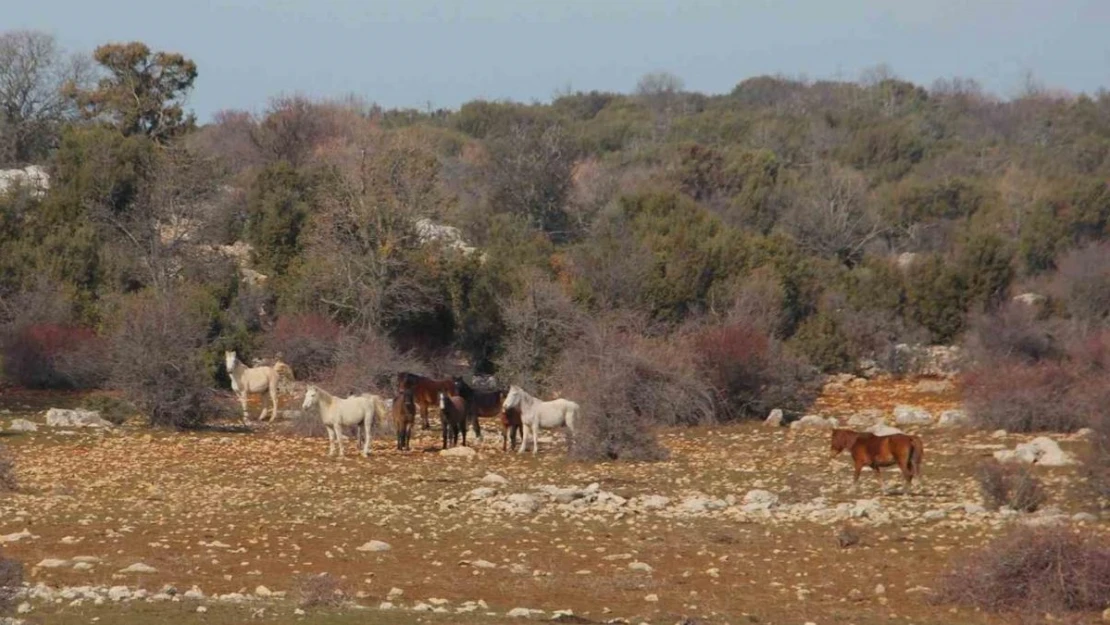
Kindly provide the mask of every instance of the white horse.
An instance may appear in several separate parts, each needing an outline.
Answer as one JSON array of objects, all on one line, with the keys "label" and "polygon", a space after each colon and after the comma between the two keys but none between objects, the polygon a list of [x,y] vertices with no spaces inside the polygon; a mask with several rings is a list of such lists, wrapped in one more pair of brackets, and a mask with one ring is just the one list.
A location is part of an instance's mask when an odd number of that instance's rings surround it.
[{"label": "white horse", "polygon": [[[327,430],[329,441],[328,456],[332,456],[335,449],[338,449],[338,455],[342,458],[344,441],[343,428],[353,425],[362,427],[365,437],[362,441],[361,455],[365,457],[369,456],[371,441],[371,427],[376,418],[380,423],[387,414],[385,403],[379,396],[371,394],[353,395],[343,398],[338,398],[315,386],[309,385],[301,408],[308,410],[315,406],[319,406],[319,414],[322,422]],[[355,441],[362,439],[361,435]]]},{"label": "white horse", "polygon": [[519,406],[523,431],[521,445],[517,453],[525,452],[529,434],[531,431],[533,443],[533,455],[538,451],[538,431],[541,427],[547,429],[566,426],[573,438],[575,426],[581,411],[577,403],[561,398],[549,401],[543,401],[530,395],[517,386],[512,385],[501,407],[507,409]]},{"label": "white horse", "polygon": [[279,360],[272,366],[264,366],[249,368],[238,360],[236,351],[225,351],[225,363],[231,382],[232,389],[239,398],[243,413],[243,423],[246,424],[248,419],[247,408],[248,394],[263,394],[262,408],[257,419],[261,421],[266,413],[265,400],[265,395],[268,391],[271,402],[271,413],[269,421],[273,421],[278,411],[277,387],[281,372],[287,372],[290,378],[293,379],[293,371],[289,366]]}]

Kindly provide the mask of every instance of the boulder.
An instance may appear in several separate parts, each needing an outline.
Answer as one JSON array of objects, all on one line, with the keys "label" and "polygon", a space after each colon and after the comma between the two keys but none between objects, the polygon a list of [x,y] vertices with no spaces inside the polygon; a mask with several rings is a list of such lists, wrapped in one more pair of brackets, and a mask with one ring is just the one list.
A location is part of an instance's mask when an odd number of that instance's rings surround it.
[{"label": "boulder", "polygon": [[25,419],[19,418],[12,421],[10,425],[9,430],[13,432],[37,432],[38,427],[35,423]]},{"label": "boulder", "polygon": [[758,489],[754,489],[747,492],[743,498],[742,503],[743,503],[742,510],[746,512],[753,512],[763,510],[768,510],[772,507],[777,504],[779,499],[777,495],[769,491]]},{"label": "boulder", "polygon": [[835,420],[829,419],[816,415],[806,415],[801,418],[791,423],[790,426],[793,429],[831,429],[838,425]]},{"label": "boulder", "polygon": [[993,455],[999,462],[1010,463],[1036,464],[1044,466],[1065,466],[1075,464],[1071,456],[1062,450],[1057,442],[1047,437],[1040,436],[1029,442],[1017,445],[1014,450],[1003,450],[995,451]]},{"label": "boulder", "polygon": [[847,419],[847,426],[858,429],[871,427],[884,422],[884,416],[882,410],[872,409],[866,409],[854,414]]},{"label": "boulder", "polygon": [[382,552],[390,550],[391,546],[387,543],[376,540],[372,540],[356,548],[356,550],[366,552]]},{"label": "boulder", "polygon": [[942,412],[938,420],[937,425],[941,427],[965,427],[970,425],[970,419],[964,410],[956,409],[950,409]]},{"label": "boulder", "polygon": [[80,409],[71,410],[55,408],[50,408],[46,414],[46,425],[52,427],[59,427],[82,428],[86,427],[101,428],[109,428],[113,425],[101,417],[99,412]]},{"label": "boulder", "polygon": [[921,407],[909,405],[899,405],[894,408],[894,419],[896,425],[927,425],[932,423],[933,419],[931,414]]},{"label": "boulder", "polygon": [[780,427],[783,423],[784,414],[782,409],[775,408],[771,411],[768,417],[764,420],[764,425],[771,427]]},{"label": "boulder", "polygon": [[894,434],[903,434],[902,430],[889,426],[884,423],[879,423],[866,429],[866,431],[879,436],[888,436]]},{"label": "boulder", "polygon": [[457,446],[442,450],[439,453],[440,456],[448,457],[472,459],[477,456],[477,452],[473,448],[465,446]]},{"label": "boulder", "polygon": [[648,510],[656,510],[664,508],[670,503],[670,499],[667,497],[659,495],[646,495],[640,497],[638,500],[638,506],[643,509]]}]

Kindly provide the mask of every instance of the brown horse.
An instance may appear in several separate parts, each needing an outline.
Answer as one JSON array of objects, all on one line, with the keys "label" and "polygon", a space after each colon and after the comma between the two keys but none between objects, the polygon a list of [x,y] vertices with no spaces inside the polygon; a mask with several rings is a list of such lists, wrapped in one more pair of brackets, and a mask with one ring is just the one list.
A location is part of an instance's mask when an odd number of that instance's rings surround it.
[{"label": "brown horse", "polygon": [[515,406],[498,412],[502,429],[503,452],[507,451],[506,444],[511,448],[515,448],[515,443],[517,435],[522,433],[522,425],[521,412],[519,406]]},{"label": "brown horse", "polygon": [[465,382],[461,377],[455,376],[454,381],[459,396],[465,400],[467,408],[467,419],[472,425],[476,439],[481,440],[482,436],[479,421],[479,417],[491,417],[498,416],[501,412],[501,406],[508,391],[503,390],[485,391],[476,390]]},{"label": "brown horse", "polygon": [[422,418],[422,428],[426,430],[430,428],[428,417],[428,408],[439,404],[438,394],[442,392],[453,396],[457,394],[454,380],[450,379],[437,380],[408,372],[399,372],[397,376],[397,393],[412,389],[415,405],[419,408]]},{"label": "brown horse", "polygon": [[905,481],[907,493],[915,476],[921,481],[921,466],[924,451],[922,437],[903,434],[894,434],[881,436],[866,432],[859,432],[847,429],[834,428],[831,435],[831,453],[830,460],[845,449],[849,449],[854,463],[853,489],[857,489],[861,471],[864,466],[869,466],[874,470],[879,482],[881,492],[885,492],[882,474],[880,468],[898,465]]},{"label": "brown horse", "polygon": [[461,433],[463,446],[466,446],[466,422],[467,412],[466,403],[462,397],[441,392],[439,396],[439,404],[441,411],[441,418],[443,441],[443,449],[447,449],[449,434],[452,448],[458,444],[459,433]]},{"label": "brown horse", "polygon": [[397,439],[397,449],[403,451],[412,450],[410,445],[412,430],[414,426],[416,409],[412,390],[406,390],[398,395],[393,399],[392,413]]}]

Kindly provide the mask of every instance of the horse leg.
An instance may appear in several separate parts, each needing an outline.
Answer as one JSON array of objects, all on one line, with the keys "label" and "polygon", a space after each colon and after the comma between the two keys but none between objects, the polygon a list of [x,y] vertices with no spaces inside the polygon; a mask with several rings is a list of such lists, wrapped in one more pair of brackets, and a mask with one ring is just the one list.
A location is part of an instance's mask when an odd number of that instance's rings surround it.
[{"label": "horse leg", "polygon": [[337,422],[333,426],[336,436],[338,452],[338,457],[342,458],[344,455],[344,451],[345,437],[342,431],[342,422],[337,418]]},{"label": "horse leg", "polygon": [[325,426],[328,437],[328,451],[327,455],[330,457],[334,454],[334,443],[335,439],[333,429],[329,426]]},{"label": "horse leg", "polygon": [[881,470],[878,466],[873,466],[873,470],[874,470],[878,480],[880,492],[880,496],[881,495],[886,493],[885,489],[884,480],[882,475]]},{"label": "horse leg", "polygon": [[854,466],[854,474],[852,488],[852,492],[858,492],[859,487],[858,484],[863,465],[857,462]]},{"label": "horse leg", "polygon": [[518,449],[518,453],[523,453],[526,447],[528,434],[528,426],[521,425],[522,429],[521,445]]},{"label": "horse leg", "polygon": [[539,428],[538,417],[537,422],[532,428],[533,436],[533,441],[532,452],[534,456],[538,453],[538,432]]},{"label": "horse leg", "polygon": [[277,383],[276,378],[270,387],[271,410],[269,421],[272,423],[274,420],[278,411],[278,404]]},{"label": "horse leg", "polygon": [[420,408],[422,417],[423,423],[422,429],[426,430],[430,429],[430,425],[428,415],[428,404],[422,404]]},{"label": "horse leg", "polygon": [[365,431],[365,440],[363,444],[361,453],[364,458],[368,456],[370,452],[371,438],[371,426],[373,415],[371,414],[366,416],[363,422],[363,426]]},{"label": "horse leg", "polygon": [[239,397],[242,409],[242,423],[245,427],[248,425],[247,398],[247,394],[244,392],[239,394]]}]

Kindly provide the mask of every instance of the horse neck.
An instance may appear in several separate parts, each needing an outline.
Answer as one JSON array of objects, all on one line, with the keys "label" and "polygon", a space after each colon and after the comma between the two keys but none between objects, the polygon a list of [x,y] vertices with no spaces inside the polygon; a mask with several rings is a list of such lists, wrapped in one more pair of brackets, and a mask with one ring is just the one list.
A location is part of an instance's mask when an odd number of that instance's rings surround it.
[{"label": "horse neck", "polygon": [[330,406],[334,400],[334,396],[324,390],[317,387],[317,391],[318,401],[322,407]]},{"label": "horse neck", "polygon": [[522,413],[530,412],[533,405],[539,402],[539,400],[522,390],[519,391],[520,398],[519,407]]}]

